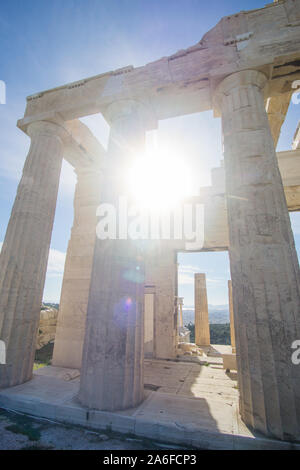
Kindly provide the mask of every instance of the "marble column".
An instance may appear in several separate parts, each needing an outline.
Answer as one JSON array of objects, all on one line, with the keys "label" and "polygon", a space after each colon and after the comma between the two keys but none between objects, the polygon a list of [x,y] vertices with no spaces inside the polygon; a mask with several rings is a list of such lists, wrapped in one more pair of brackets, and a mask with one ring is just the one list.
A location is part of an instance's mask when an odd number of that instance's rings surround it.
[{"label": "marble column", "polygon": [[181,297],[178,298],[179,314],[179,327],[182,328],[183,326],[183,298]]},{"label": "marble column", "polygon": [[292,363],[291,357],[293,341],[300,338],[300,285],[299,266],[287,207],[270,127],[264,105],[263,89],[268,79],[260,71],[248,70],[229,75],[217,87],[214,97],[214,103],[222,118],[229,232],[229,249],[233,296],[233,301],[241,416],[247,425],[268,435],[287,440],[299,439],[300,409],[300,367]]},{"label": "marble column", "polygon": [[96,211],[100,201],[101,171],[99,166],[92,165],[88,167],[76,168],[77,181],[74,199],[74,220],[67,251],[57,325],[52,363],[52,365],[56,366],[80,369],[81,366],[86,317],[91,275],[96,234],[96,226],[97,220]]},{"label": "marble column", "polygon": [[151,285],[145,285],[144,312],[144,357],[149,358],[153,357],[154,347],[154,340],[155,318],[155,286]]},{"label": "marble column", "polygon": [[146,283],[155,286],[154,330],[153,351],[153,356],[158,359],[174,359],[176,356],[176,352],[178,333],[178,312],[176,303],[177,273],[178,267],[176,250],[170,245],[170,240],[158,240],[152,245],[152,249],[147,252],[146,263]]},{"label": "marble column", "polygon": [[194,304],[195,314],[195,343],[199,346],[210,346],[210,333],[209,324],[208,305],[207,298],[206,279],[206,275],[203,273],[196,273],[194,278],[195,290]]},{"label": "marble column", "polygon": [[232,288],[232,281],[230,280],[228,280],[228,294],[229,304],[230,324],[230,335],[231,341],[232,353],[236,353],[235,337],[234,318],[233,307]]},{"label": "marble column", "polygon": [[17,192],[0,257],[0,339],[4,341],[6,346],[6,364],[0,364],[0,388],[10,387],[22,383],[31,379],[36,345],[36,338],[39,321],[46,270],[57,197],[63,152],[63,139],[65,132],[60,126],[49,122],[40,121],[32,123],[28,127],[27,132],[31,138],[31,144]]},{"label": "marble column", "polygon": [[[82,404],[90,408],[113,411],[137,406],[144,399],[143,376],[144,342],[144,284],[145,280],[144,265],[143,241],[128,239],[96,239],[89,297],[80,384],[79,399]],[[103,189],[101,193],[101,201],[118,208],[119,196],[128,194],[126,177],[131,161],[139,156],[144,149],[146,127],[143,110],[138,103],[125,100],[114,104],[105,112],[111,124],[107,163],[103,179]]]}]

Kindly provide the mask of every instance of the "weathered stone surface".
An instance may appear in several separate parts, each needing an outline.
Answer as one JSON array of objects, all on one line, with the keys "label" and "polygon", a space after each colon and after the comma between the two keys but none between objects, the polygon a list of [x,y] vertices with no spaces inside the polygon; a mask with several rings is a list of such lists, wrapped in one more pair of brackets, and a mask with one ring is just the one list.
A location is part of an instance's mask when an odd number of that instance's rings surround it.
[{"label": "weathered stone surface", "polygon": [[235,331],[234,322],[233,302],[232,289],[232,282],[230,279],[228,282],[228,294],[229,304],[230,324],[230,336],[231,340],[232,352],[235,353],[236,351]]},{"label": "weathered stone surface", "polygon": [[[65,373],[69,373],[68,369],[60,368],[60,373],[52,367],[47,367],[37,370],[32,381],[0,392],[0,407],[12,408],[22,413],[29,413],[34,416],[40,416],[71,425],[83,426],[89,429],[114,431],[153,439],[158,441],[184,445],[186,449],[192,447],[211,449],[295,449],[300,449],[299,443],[284,442],[267,438],[249,431],[239,418],[237,411],[238,401],[238,394],[234,377],[228,376],[222,368],[207,367],[185,362],[155,361],[145,361],[145,381],[149,384],[157,385],[158,391],[148,391],[148,398],[135,409],[121,412],[107,412],[83,408],[75,399],[79,386],[78,379],[65,380]],[[78,449],[74,443],[74,449]]]},{"label": "weathered stone surface", "polygon": [[56,330],[57,324],[58,310],[55,308],[43,308],[40,313],[40,318],[37,337],[36,349],[40,349],[44,346],[54,341],[55,337]]},{"label": "weathered stone surface", "polygon": [[223,369],[227,370],[225,371],[237,370],[237,367],[236,354],[222,354],[223,364]]},{"label": "weathered stone surface", "polygon": [[168,241],[160,240],[151,245],[151,249],[146,253],[145,266],[146,285],[151,285],[155,286],[154,332],[153,343],[153,357],[164,359],[176,357],[177,331],[177,311],[175,303],[177,267],[176,253]]},{"label": "weathered stone surface", "polygon": [[198,344],[187,342],[179,342],[178,347],[178,352],[181,353],[189,353],[192,355],[201,355],[203,354],[203,350],[196,345]]},{"label": "weathered stone surface", "polygon": [[230,75],[218,87],[215,96],[215,103],[222,113],[228,218],[230,240],[229,251],[232,282],[240,399],[240,410],[243,420],[253,428],[281,439],[298,439],[300,434],[300,368],[291,362],[291,343],[300,336],[300,278],[298,261],[279,169],[262,93],[267,80],[261,72],[250,70]]},{"label": "weathered stone surface", "polygon": [[[143,245],[140,241],[129,239],[96,239],[85,334],[79,398],[82,403],[88,407],[104,410],[115,410],[129,408],[137,405],[144,399],[143,380],[144,338],[144,289],[145,277]],[[103,182],[102,201],[118,207],[119,195],[126,195],[125,176],[125,169],[136,153],[142,150],[144,145],[146,127],[143,118],[143,111],[137,103],[130,101],[121,103],[110,110],[110,118],[112,122],[108,152],[109,156]]]},{"label": "weathered stone surface", "polygon": [[[300,405],[300,369],[291,364],[290,349],[292,341],[300,337],[299,270],[287,209],[300,209],[299,128],[295,135],[292,152],[281,152],[276,156],[274,149],[288,105],[293,83],[300,78],[299,54],[300,36],[300,2],[295,0],[284,0],[265,7],[225,17],[194,46],[141,67],[126,67],[28,97],[25,116],[17,125],[32,136],[32,144],[25,166],[0,259],[0,339],[6,341],[8,362],[0,368],[0,387],[7,387],[30,379],[42,291],[44,280],[62,155],[79,171],[75,202],[75,221],[68,250],[54,363],[80,368],[83,334],[85,330],[84,358],[79,398],[85,406],[106,410],[121,409],[137,405],[143,398],[143,310],[145,303],[151,314],[146,331],[153,357],[172,358],[176,355],[177,335],[176,283],[177,279],[176,251],[185,250],[185,241],[158,241],[146,253],[143,244],[125,240],[103,240],[95,242],[95,185],[96,173],[82,176],[81,167],[97,167],[99,160],[95,155],[104,153],[102,147],[77,117],[101,111],[111,128],[108,166],[102,193],[105,202],[116,203],[117,196],[124,190],[124,172],[144,144],[145,130],[157,128],[157,120],[211,109],[214,89],[216,117],[222,115],[225,152],[226,186],[223,167],[212,170],[212,185],[202,189],[194,201],[204,203],[204,249],[230,249],[241,411],[244,421],[253,428],[281,439],[299,439]],[[200,316],[196,314],[196,343],[210,345],[206,293],[201,298]],[[151,302],[144,302],[144,283],[154,286]],[[85,410],[77,408],[75,414],[82,423],[87,420]],[[164,432],[164,425],[147,423],[147,427]],[[89,295],[89,305],[86,331],[84,323]],[[126,418],[126,423],[132,430],[135,420]],[[116,426],[122,429],[126,424],[118,422]],[[208,354],[215,354],[213,350],[207,346]],[[284,195],[279,169],[285,186]],[[207,413],[204,399],[203,413]]]},{"label": "weathered stone surface", "polygon": [[241,12],[223,18],[195,45],[140,67],[129,66],[38,93],[29,97],[24,120],[38,119],[40,115],[47,116],[55,111],[60,114],[64,120],[70,120],[89,114],[105,111],[106,107],[115,101],[126,99],[135,99],[149,106],[153,111],[157,119],[164,119],[190,113],[211,110],[211,85],[235,72],[251,68],[263,68],[270,78],[269,97],[290,91],[293,81],[300,78],[300,68],[298,63],[300,44],[300,16],[299,1],[287,0],[282,2],[268,4],[264,8]]},{"label": "weathered stone surface", "polygon": [[145,285],[144,306],[144,353],[145,357],[154,357],[154,339],[155,317],[155,287],[153,286]]},{"label": "weathered stone surface", "polygon": [[206,291],[206,275],[203,273],[196,273],[194,277],[195,301],[194,303],[195,307],[195,343],[199,346],[205,346],[210,345],[209,315],[208,314],[207,289]]},{"label": "weathered stone surface", "polygon": [[100,202],[101,176],[99,165],[92,165],[88,167],[77,169],[77,182],[74,200],[74,221],[67,252],[61,296],[57,329],[54,348],[52,364],[56,366],[80,369],[81,366],[87,307],[96,235],[96,210]]},{"label": "weathered stone surface", "polygon": [[0,388],[8,387],[22,383],[30,379],[32,375],[38,325],[50,243],[56,203],[63,151],[63,139],[66,133],[61,127],[49,122],[36,122],[29,126],[28,132],[31,137],[31,146],[24,167],[0,256],[0,337],[6,344],[6,365],[0,364]]}]

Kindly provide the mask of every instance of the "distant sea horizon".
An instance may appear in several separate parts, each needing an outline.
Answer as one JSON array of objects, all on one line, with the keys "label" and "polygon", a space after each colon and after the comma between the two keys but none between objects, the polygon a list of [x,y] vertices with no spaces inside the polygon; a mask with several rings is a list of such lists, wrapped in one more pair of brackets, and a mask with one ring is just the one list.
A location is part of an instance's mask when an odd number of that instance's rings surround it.
[{"label": "distant sea horizon", "polygon": [[[208,305],[209,319],[210,324],[223,324],[230,323],[229,309],[229,305]],[[184,307],[183,310],[183,322],[185,326],[190,323],[194,324],[194,307]]]},{"label": "distant sea horizon", "polygon": [[[209,318],[209,322],[212,324],[223,324],[230,323],[229,309],[229,305],[214,305],[208,304]],[[194,324],[194,306],[188,306],[183,308],[183,322],[186,327],[190,323]],[[56,302],[49,302],[43,301],[43,304],[48,307],[53,307],[58,309],[60,305]]]}]

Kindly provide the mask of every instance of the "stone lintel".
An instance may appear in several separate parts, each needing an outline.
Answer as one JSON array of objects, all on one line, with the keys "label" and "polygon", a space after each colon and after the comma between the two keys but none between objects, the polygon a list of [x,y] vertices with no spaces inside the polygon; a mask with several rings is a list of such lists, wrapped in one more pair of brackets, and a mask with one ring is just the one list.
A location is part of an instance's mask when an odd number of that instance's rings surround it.
[{"label": "stone lintel", "polygon": [[293,81],[300,77],[299,56],[299,41],[300,19],[299,6],[294,2],[287,0],[285,2],[271,5],[267,8],[242,12],[223,19],[214,27],[194,46],[140,67],[128,66],[122,69],[102,74],[31,95],[28,99],[25,117],[58,112],[65,121],[99,112],[105,112],[106,107],[117,100],[128,99],[143,100],[151,105],[157,119],[164,119],[184,114],[203,111],[212,108],[211,93],[216,84],[233,73],[251,68],[264,72],[269,79],[268,96],[279,95],[290,91]]},{"label": "stone lintel", "polygon": [[65,130],[66,134],[64,150],[64,157],[74,168],[92,166],[90,165],[102,166],[106,151],[98,140],[86,125],[79,120],[75,119],[68,121],[64,121],[61,117],[59,113],[54,112],[46,113],[48,112],[31,117],[25,117],[22,119],[18,120],[17,125],[24,133],[28,134],[28,128],[30,124],[39,121],[45,121],[54,123],[60,126]]}]

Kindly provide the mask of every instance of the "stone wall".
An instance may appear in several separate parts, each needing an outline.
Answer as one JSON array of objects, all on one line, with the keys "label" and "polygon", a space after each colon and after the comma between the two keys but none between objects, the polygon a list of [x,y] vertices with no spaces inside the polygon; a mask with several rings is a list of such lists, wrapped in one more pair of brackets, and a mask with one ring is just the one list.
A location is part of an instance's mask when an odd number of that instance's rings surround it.
[{"label": "stone wall", "polygon": [[50,342],[54,341],[55,337],[57,321],[58,314],[58,310],[55,308],[51,308],[46,307],[46,308],[41,310],[40,317],[40,321],[37,336],[36,348],[39,350],[44,346]]}]

